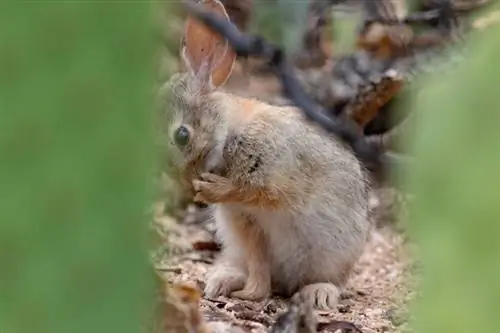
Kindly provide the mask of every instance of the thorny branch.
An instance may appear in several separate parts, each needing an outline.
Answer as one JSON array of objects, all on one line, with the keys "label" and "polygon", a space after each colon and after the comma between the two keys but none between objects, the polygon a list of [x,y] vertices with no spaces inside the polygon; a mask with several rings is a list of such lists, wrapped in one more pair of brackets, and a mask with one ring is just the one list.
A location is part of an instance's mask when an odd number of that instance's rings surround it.
[{"label": "thorny branch", "polygon": [[282,49],[269,43],[261,37],[241,33],[234,24],[218,15],[208,11],[190,1],[184,0],[185,5],[191,14],[212,29],[226,38],[238,55],[260,57],[267,59],[282,83],[285,95],[311,120],[316,122],[328,131],[332,132],[349,145],[360,160],[364,162],[369,170],[376,172],[383,170],[392,165],[394,157],[384,155],[380,149],[374,145],[368,143],[357,125],[351,120],[341,115],[334,117],[329,117],[323,107],[314,102],[305,92],[295,74],[293,68]]}]

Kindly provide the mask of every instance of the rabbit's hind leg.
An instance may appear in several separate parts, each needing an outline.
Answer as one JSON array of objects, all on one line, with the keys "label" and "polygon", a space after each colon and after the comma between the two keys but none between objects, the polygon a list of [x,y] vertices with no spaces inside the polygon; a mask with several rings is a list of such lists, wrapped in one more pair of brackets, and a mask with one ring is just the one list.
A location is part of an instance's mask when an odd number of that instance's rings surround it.
[{"label": "rabbit's hind leg", "polygon": [[340,290],[335,284],[331,283],[315,283],[304,286],[299,292],[301,294],[302,298],[312,305],[312,307],[318,310],[331,310],[335,309],[338,303],[340,296]]}]

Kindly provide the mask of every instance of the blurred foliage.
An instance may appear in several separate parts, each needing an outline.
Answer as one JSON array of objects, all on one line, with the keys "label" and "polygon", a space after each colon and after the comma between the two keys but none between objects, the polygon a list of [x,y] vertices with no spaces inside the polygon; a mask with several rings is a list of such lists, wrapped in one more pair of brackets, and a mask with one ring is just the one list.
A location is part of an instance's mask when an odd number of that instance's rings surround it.
[{"label": "blurred foliage", "polygon": [[424,278],[422,284],[423,297],[416,303],[417,331],[424,333],[499,332],[500,326],[496,317],[500,303],[500,267],[498,260],[500,253],[500,243],[497,239],[500,232],[500,208],[496,186],[499,182],[500,158],[500,120],[498,87],[500,83],[500,25],[481,34],[475,33],[469,46],[471,57],[455,72],[446,77],[432,77],[422,82],[425,90],[417,97],[414,112],[418,112],[419,122],[415,132],[408,144],[415,152],[418,159],[416,165],[407,176],[407,188],[417,196],[412,207],[411,231],[419,244],[419,254],[424,266]]},{"label": "blurred foliage", "polygon": [[168,102],[168,94],[169,90],[165,83],[156,91],[156,97],[155,114],[156,118],[155,125],[155,148],[157,152],[159,168],[155,178],[156,180],[157,199],[164,203],[164,212],[172,216],[179,209],[184,207],[187,201],[191,200],[180,186],[177,180],[179,171],[175,165],[173,155],[177,152],[171,149],[173,149],[169,132],[171,113]]},{"label": "blurred foliage", "polygon": [[302,1],[296,0],[292,1],[286,0],[277,0],[278,10],[281,15],[280,21],[283,33],[282,36],[282,43],[289,54],[295,53],[300,50],[302,37],[307,27],[309,11],[309,0],[303,0]]},{"label": "blurred foliage", "polygon": [[159,159],[159,165],[157,178],[157,195],[158,199],[164,202],[164,209],[165,213],[172,215],[180,208],[182,208],[188,198],[179,186],[176,180],[178,170],[174,167],[172,155],[174,152],[170,143],[169,129],[171,113],[168,102],[168,94],[169,90],[165,84],[174,72],[180,69],[180,41],[184,24],[185,13],[180,2],[153,2],[152,7],[153,18],[156,39],[155,58],[155,71],[156,75],[155,96],[156,101],[155,110],[155,145]]},{"label": "blurred foliage", "polygon": [[331,29],[333,30],[333,34],[334,50],[336,56],[340,56],[348,54],[353,52],[356,48],[356,42],[358,35],[359,26],[363,21],[363,17],[359,11],[354,13],[338,14],[333,17]]},{"label": "blurred foliage", "polygon": [[166,82],[178,66],[178,57],[180,50],[180,41],[183,25],[184,13],[180,2],[162,1],[156,1],[151,3],[153,22],[154,34],[156,38],[155,61],[155,70],[157,82],[157,89]]},{"label": "blurred foliage", "polygon": [[307,27],[308,17],[308,12],[309,0],[297,0],[293,1],[283,0],[254,0],[254,8],[253,6],[250,28],[251,32],[264,36],[267,40],[276,44],[284,48],[289,55],[300,50],[302,37]]},{"label": "blurred foliage", "polygon": [[153,281],[147,252],[149,209],[153,189],[151,181],[155,162],[153,145],[151,91],[153,80],[150,64],[152,51],[150,43],[150,14],[147,2],[7,2],[0,4],[0,157],[0,263],[0,333],[37,332],[41,333],[140,332],[151,306],[149,298]]}]

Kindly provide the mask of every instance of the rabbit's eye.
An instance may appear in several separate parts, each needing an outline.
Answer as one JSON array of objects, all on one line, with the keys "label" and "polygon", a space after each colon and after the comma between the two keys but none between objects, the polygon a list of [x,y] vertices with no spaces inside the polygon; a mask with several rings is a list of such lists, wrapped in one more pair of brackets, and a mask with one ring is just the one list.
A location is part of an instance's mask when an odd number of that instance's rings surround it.
[{"label": "rabbit's eye", "polygon": [[177,145],[181,147],[186,146],[189,141],[190,134],[189,130],[186,126],[182,125],[181,124],[176,130],[174,134],[174,140]]}]

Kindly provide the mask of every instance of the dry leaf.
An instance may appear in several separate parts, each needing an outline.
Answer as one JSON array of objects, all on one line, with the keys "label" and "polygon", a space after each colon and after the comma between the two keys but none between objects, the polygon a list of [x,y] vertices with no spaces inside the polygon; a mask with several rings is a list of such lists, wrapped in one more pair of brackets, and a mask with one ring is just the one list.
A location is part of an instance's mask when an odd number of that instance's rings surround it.
[{"label": "dry leaf", "polygon": [[201,296],[201,294],[197,287],[186,284],[167,284],[165,287],[165,297],[164,322],[164,332],[185,333],[210,333],[199,307]]}]

